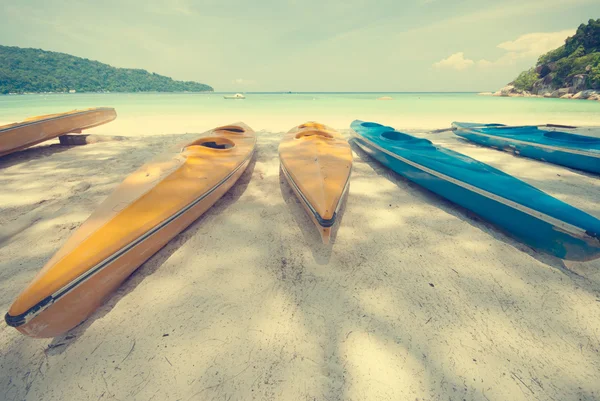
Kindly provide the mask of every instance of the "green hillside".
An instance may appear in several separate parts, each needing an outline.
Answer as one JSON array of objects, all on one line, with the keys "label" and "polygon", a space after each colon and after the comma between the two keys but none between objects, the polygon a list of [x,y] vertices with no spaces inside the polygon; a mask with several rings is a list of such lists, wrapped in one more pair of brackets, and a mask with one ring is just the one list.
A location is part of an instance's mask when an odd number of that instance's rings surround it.
[{"label": "green hillside", "polygon": [[212,87],[200,83],[188,81],[179,81],[140,69],[116,68],[99,62],[73,56],[67,54],[27,48],[0,46],[0,94],[32,92],[66,92],[73,90],[80,92],[96,92],[100,91],[121,92],[143,92],[147,91],[168,92],[179,92],[183,91],[194,92],[213,91]]},{"label": "green hillside", "polygon": [[586,24],[581,24],[574,36],[567,38],[564,45],[539,57],[536,67],[524,72],[512,83],[517,90],[533,92],[541,95],[545,92],[562,88],[571,88],[572,92],[590,89],[600,89],[600,19],[592,19]]}]

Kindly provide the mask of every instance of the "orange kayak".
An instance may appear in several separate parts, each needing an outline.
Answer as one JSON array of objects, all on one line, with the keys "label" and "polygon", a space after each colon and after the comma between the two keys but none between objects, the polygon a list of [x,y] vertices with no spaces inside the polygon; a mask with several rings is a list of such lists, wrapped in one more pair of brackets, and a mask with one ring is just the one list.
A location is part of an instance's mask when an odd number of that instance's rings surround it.
[{"label": "orange kayak", "polygon": [[325,244],[330,240],[332,226],[336,223],[336,218],[344,196],[348,188],[352,164],[352,153],[349,145],[342,135],[327,126],[313,122],[308,122],[292,129],[284,137],[279,146],[279,153],[282,171],[284,175],[305,209],[317,227]]},{"label": "orange kayak", "polygon": [[54,337],[71,329],[85,319],[134,271],[169,241],[193,222],[229,190],[243,173],[250,162],[255,148],[256,139],[254,131],[242,123],[209,130],[193,142],[179,144],[128,176],[120,185],[77,230],[12,304],[5,318],[7,323],[27,335],[34,337]]},{"label": "orange kayak", "polygon": [[0,126],[0,156],[2,156],[34,145],[47,140],[69,133],[77,132],[113,121],[116,117],[116,111],[112,108],[91,108],[84,110],[75,110],[63,113],[40,116],[30,118],[22,122]]}]

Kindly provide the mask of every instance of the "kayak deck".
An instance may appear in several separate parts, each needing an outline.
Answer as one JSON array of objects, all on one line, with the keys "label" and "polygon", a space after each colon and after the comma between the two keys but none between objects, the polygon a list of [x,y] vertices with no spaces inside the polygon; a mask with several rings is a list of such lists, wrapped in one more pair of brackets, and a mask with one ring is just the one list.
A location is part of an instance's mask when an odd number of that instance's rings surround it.
[{"label": "kayak deck", "polygon": [[[411,180],[475,212],[524,239],[528,243],[568,259],[579,260],[586,260],[600,256],[600,221],[582,211],[562,202],[523,182],[490,166],[453,151],[434,145],[429,141],[398,132],[392,128],[373,123],[364,123],[356,120],[351,126],[356,133],[356,142],[371,155],[392,169]],[[544,236],[529,229],[523,219],[529,219],[544,230]],[[501,210],[506,218],[499,218]],[[559,241],[565,241],[565,247]]]},{"label": "kayak deck", "polygon": [[[176,145],[167,152],[134,172],[110,195],[49,261],[26,289],[20,294],[11,307],[7,316],[7,322],[32,336],[50,336],[68,330],[92,312],[108,293],[141,264],[218,200],[236,181],[248,165],[255,146],[255,133],[248,127],[240,123],[211,130],[193,142]],[[91,284],[95,286],[82,292],[81,287]]]},{"label": "kayak deck", "polygon": [[320,232],[324,243],[328,243],[331,235],[331,228],[336,222],[336,217],[348,187],[352,163],[352,155],[350,147],[346,140],[339,133],[328,127],[319,123],[309,122],[294,128],[287,133],[282,140],[279,147],[279,154],[283,173]]}]

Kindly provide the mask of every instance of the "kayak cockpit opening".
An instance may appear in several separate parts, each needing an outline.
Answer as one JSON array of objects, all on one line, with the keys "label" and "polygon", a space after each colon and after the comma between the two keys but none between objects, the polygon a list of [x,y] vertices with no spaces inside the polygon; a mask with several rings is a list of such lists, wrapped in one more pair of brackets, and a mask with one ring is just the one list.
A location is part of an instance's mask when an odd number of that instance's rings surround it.
[{"label": "kayak cockpit opening", "polygon": [[328,139],[333,138],[333,136],[326,126],[317,122],[307,122],[297,127],[299,131],[294,138],[299,139],[305,137],[318,136],[323,137]]},{"label": "kayak cockpit opening", "polygon": [[204,149],[225,150],[231,149],[235,146],[234,142],[226,138],[220,137],[208,137],[206,138],[202,138],[189,144],[189,145],[184,148],[184,150],[189,151],[200,150]]},{"label": "kayak cockpit opening", "polygon": [[556,140],[570,142],[587,143],[589,144],[596,143],[600,144],[600,138],[591,137],[563,132],[557,131],[550,131],[543,133],[544,137]]},{"label": "kayak cockpit opening", "polygon": [[334,137],[329,133],[324,131],[314,130],[305,130],[307,131],[302,131],[298,133],[294,138],[299,139],[305,137],[318,136],[323,137],[329,139]]},{"label": "kayak cockpit opening", "polygon": [[361,126],[368,128],[373,128],[382,127],[382,125],[377,123],[371,122],[364,122],[360,124],[362,125]]},{"label": "kayak cockpit opening", "polygon": [[414,148],[414,147],[431,148],[431,150],[437,150],[437,148],[432,145],[431,141],[427,140],[427,139],[415,137],[408,134],[403,133],[396,131],[386,131],[381,134],[381,137],[386,140],[400,143],[404,143]]},{"label": "kayak cockpit opening", "polygon": [[224,127],[219,127],[214,130],[216,132],[223,132],[236,134],[240,134],[245,132],[246,131],[242,128],[238,126],[222,126]]},{"label": "kayak cockpit opening", "polygon": [[299,129],[312,128],[316,129],[317,130],[326,130],[326,126],[317,122],[308,122],[303,124],[298,127]]},{"label": "kayak cockpit opening", "polygon": [[381,137],[388,140],[397,141],[407,141],[417,139],[414,137],[400,132],[394,131],[393,131],[382,132]]}]

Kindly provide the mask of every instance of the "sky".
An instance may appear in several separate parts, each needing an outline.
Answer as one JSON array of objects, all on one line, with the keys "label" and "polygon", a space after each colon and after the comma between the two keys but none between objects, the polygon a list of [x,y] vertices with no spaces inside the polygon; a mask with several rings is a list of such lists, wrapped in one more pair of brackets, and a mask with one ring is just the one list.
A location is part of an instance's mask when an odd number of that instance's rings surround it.
[{"label": "sky", "polygon": [[0,0],[0,44],[56,51],[100,61],[117,67],[140,68],[180,80],[191,80],[211,85],[219,91],[495,91],[535,64],[538,56],[560,45],[580,24],[600,17],[600,0],[252,0]]}]

